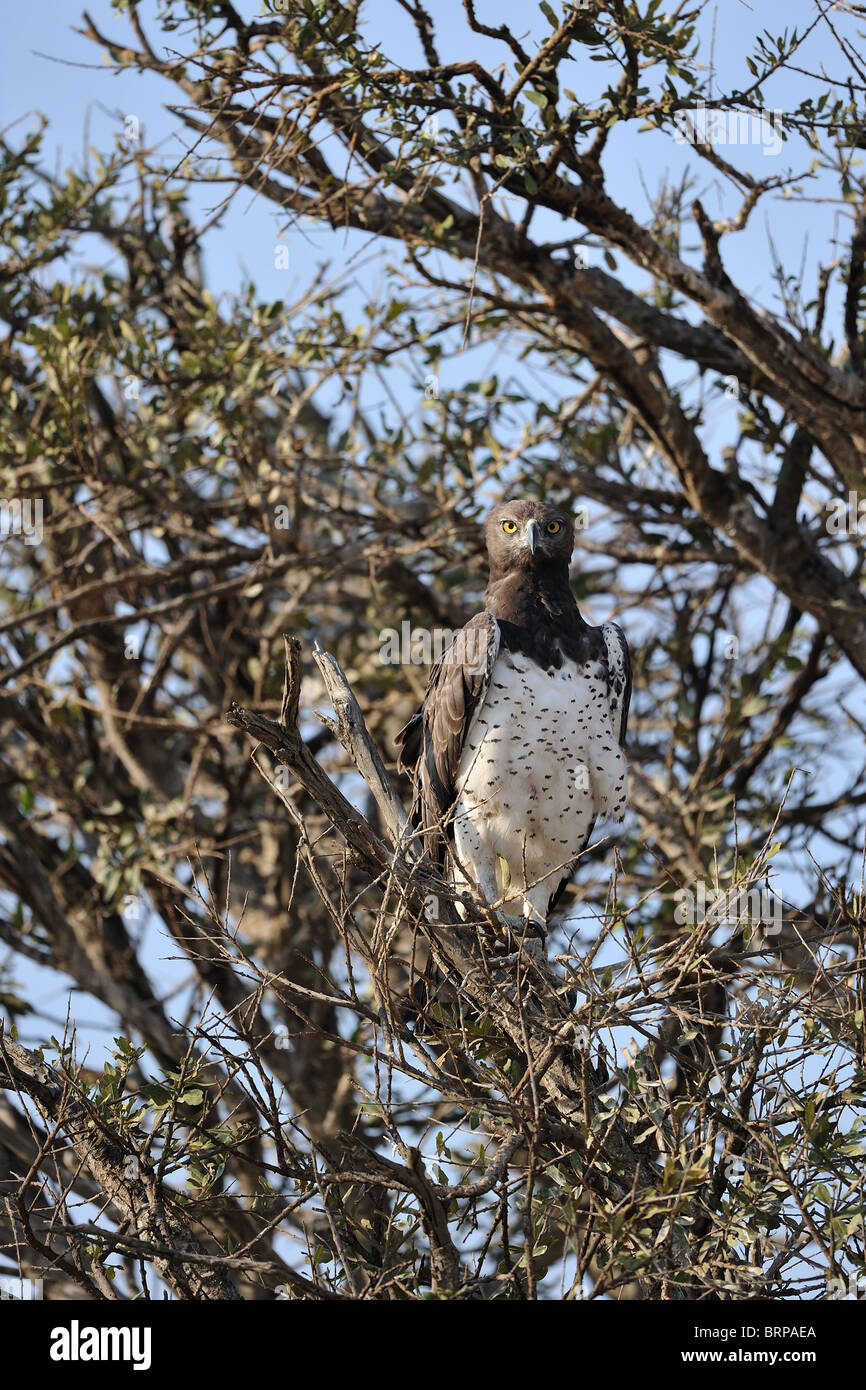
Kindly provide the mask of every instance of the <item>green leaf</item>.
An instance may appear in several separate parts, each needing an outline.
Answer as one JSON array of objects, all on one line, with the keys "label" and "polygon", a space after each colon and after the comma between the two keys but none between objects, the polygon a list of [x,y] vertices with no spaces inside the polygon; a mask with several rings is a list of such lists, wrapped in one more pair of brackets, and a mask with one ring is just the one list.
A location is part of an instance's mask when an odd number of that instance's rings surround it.
[{"label": "green leaf", "polygon": [[769,702],[765,697],[757,696],[750,696],[742,703],[741,712],[744,717],[749,718],[762,713],[767,709]]}]

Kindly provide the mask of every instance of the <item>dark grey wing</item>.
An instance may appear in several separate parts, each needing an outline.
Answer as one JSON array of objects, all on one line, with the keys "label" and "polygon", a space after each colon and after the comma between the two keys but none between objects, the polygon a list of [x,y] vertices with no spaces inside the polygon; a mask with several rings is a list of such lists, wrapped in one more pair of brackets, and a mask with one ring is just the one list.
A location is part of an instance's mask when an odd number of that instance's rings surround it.
[{"label": "dark grey wing", "polygon": [[616,714],[619,713],[619,728],[618,739],[620,746],[624,746],[627,729],[627,723],[632,690],[632,671],[629,650],[625,636],[621,628],[614,622],[603,624],[601,631],[605,644],[609,677],[608,682],[611,711],[614,716],[614,727],[616,727]]},{"label": "dark grey wing", "polygon": [[397,736],[396,741],[400,748],[399,767],[414,773],[419,802],[417,819],[424,828],[430,830],[442,824],[455,799],[455,781],[460,758],[473,717],[485,698],[500,642],[499,626],[491,614],[482,611],[460,630],[451,646],[431,672],[423,704]]}]

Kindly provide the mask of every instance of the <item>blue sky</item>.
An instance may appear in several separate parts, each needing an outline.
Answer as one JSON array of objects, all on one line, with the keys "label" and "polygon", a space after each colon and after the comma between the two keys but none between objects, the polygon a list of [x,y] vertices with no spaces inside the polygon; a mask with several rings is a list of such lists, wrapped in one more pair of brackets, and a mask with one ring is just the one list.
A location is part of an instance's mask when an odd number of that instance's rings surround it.
[{"label": "blue sky", "polygon": [[[105,149],[122,128],[124,115],[137,116],[147,144],[158,144],[167,163],[182,154],[192,139],[164,104],[178,101],[177,88],[161,77],[109,70],[99,49],[74,30],[81,25],[76,0],[41,0],[6,17],[6,41],[0,61],[0,119],[5,125],[40,110],[52,124],[47,146],[58,167],[80,166],[86,144]],[[274,269],[273,248],[279,223],[276,209],[244,192],[237,196],[226,224],[208,238],[206,272],[212,290],[237,288],[246,270],[265,294],[285,295],[285,273]],[[815,16],[814,0],[792,0],[784,6],[750,6],[743,0],[729,0],[706,11],[702,25],[707,41],[701,55],[708,67],[711,44],[716,90],[751,82],[745,62],[747,47],[768,21],[776,33],[783,25],[803,29]],[[675,174],[693,156],[667,136],[624,129],[612,136],[606,167],[611,192],[637,211],[665,173]],[[774,218],[773,234],[779,254],[790,268],[799,267],[805,246],[807,267],[813,267],[832,239],[839,208],[830,202]],[[769,262],[765,222],[761,215],[748,230],[725,241],[725,262],[746,293],[767,295]],[[368,0],[363,12],[368,33],[382,39],[384,51],[398,61],[418,60],[411,22],[394,0]],[[310,225],[291,239],[291,275],[303,284],[321,260],[345,256],[345,235]],[[478,16],[489,23],[509,22],[517,33],[541,37],[551,31],[539,8],[507,0],[480,0]],[[442,59],[466,57],[467,33],[461,0],[439,0],[433,9]],[[735,161],[754,174],[808,166],[808,155],[800,141],[790,141],[778,156],[769,156],[759,147],[737,147]],[[736,209],[736,199],[705,165],[695,186],[713,216]],[[820,25],[805,48],[804,66],[840,70],[830,32]],[[806,94],[807,82],[784,73],[766,87],[767,106],[786,108]],[[94,0],[88,9],[99,29],[122,40],[130,37],[128,23],[107,0]],[[607,65],[587,62],[584,49],[580,61],[571,64],[578,96],[597,89]],[[145,0],[138,8],[158,51],[173,38],[159,31],[156,0]],[[471,53],[492,63],[503,59],[502,45],[473,36]],[[202,209],[215,206],[225,189],[198,199]],[[260,7],[243,3],[240,8],[252,16]],[[835,22],[851,26],[847,16],[838,15]]]}]

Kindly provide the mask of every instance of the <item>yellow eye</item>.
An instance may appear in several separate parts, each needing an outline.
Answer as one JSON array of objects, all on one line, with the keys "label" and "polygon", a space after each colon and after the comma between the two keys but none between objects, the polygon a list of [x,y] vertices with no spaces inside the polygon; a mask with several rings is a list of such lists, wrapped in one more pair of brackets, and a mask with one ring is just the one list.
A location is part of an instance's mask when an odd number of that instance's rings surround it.
[{"label": "yellow eye", "polygon": [[508,534],[514,534],[518,529],[516,521],[511,520],[502,520],[502,529]]},{"label": "yellow eye", "polygon": [[561,529],[561,522],[554,520],[547,523],[546,529],[549,535],[556,535]]}]

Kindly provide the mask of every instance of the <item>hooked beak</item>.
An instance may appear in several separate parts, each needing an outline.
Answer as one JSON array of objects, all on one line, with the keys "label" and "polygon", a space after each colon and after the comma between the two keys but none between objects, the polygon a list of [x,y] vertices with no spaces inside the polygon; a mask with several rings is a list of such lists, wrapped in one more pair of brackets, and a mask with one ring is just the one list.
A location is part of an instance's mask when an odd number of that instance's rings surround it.
[{"label": "hooked beak", "polygon": [[528,524],[524,536],[524,543],[529,549],[532,554],[534,554],[538,544],[539,538],[539,530],[537,521],[533,519]]}]

